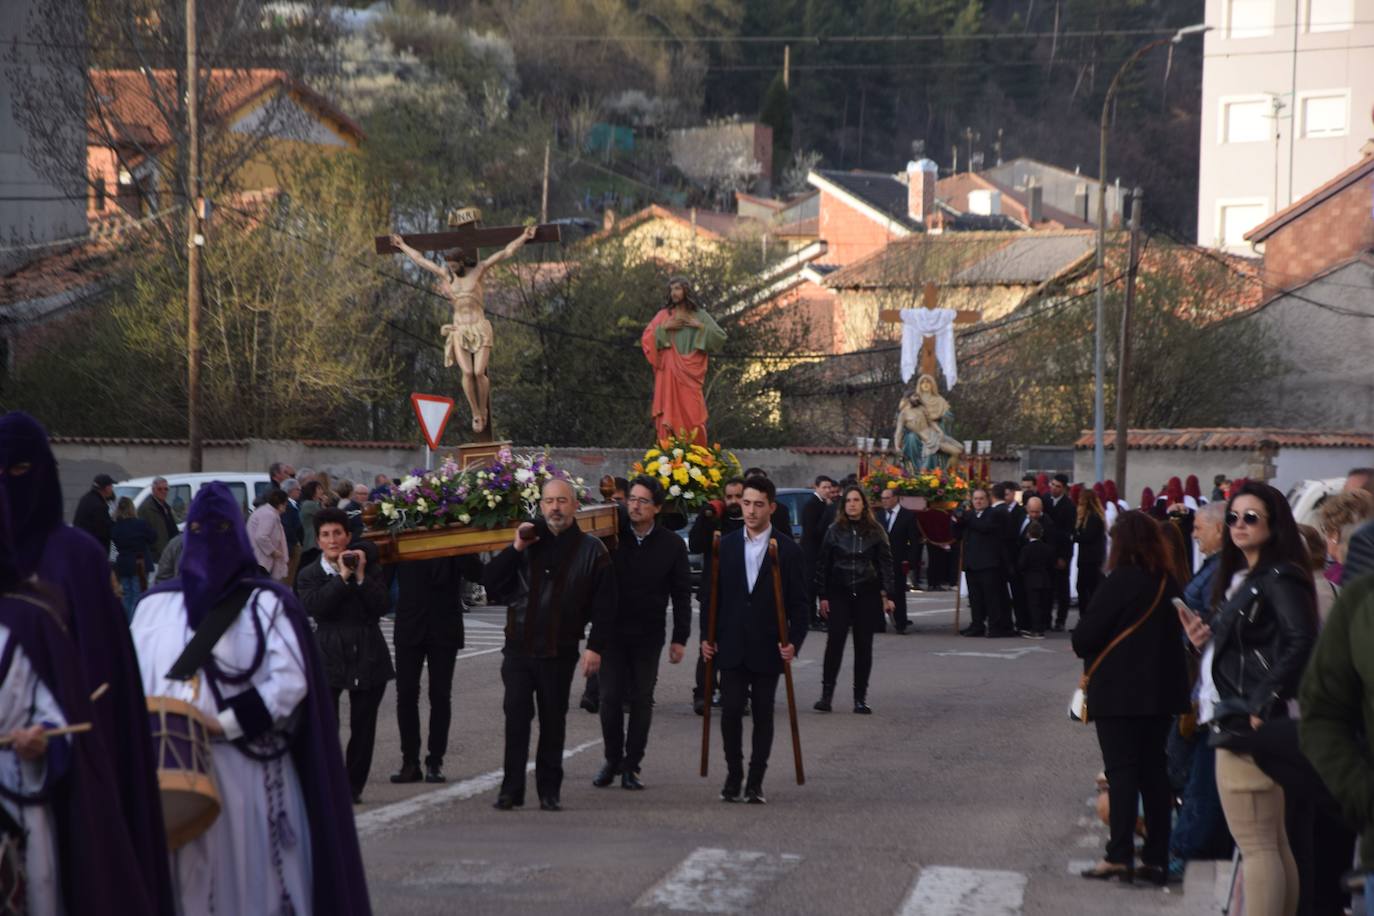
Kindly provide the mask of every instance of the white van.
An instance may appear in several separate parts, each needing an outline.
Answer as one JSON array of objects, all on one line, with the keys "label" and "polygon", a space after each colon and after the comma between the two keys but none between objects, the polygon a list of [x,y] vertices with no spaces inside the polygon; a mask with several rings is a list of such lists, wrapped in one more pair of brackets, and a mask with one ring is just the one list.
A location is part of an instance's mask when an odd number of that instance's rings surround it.
[{"label": "white van", "polygon": [[[268,474],[230,471],[170,474],[161,475],[168,481],[169,488],[168,501],[179,526],[184,522],[187,510],[196,492],[207,483],[217,480],[226,485],[241,504],[246,518],[251,511],[253,502],[272,487]],[[151,494],[151,486],[154,476],[129,479],[115,484],[116,499],[127,496],[133,500],[137,509]]]},{"label": "white van", "polygon": [[1301,524],[1316,525],[1317,512],[1328,497],[1343,490],[1346,477],[1325,479],[1310,479],[1300,480],[1291,487],[1287,494],[1287,499],[1297,522]]}]

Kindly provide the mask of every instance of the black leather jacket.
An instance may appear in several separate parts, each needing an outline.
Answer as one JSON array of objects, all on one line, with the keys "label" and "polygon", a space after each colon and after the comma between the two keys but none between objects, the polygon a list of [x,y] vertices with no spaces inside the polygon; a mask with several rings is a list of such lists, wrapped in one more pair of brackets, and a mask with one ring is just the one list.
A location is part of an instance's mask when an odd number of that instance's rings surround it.
[{"label": "black leather jacket", "polygon": [[873,526],[862,533],[852,526],[846,528],[836,524],[830,526],[823,537],[814,572],[815,591],[818,598],[824,599],[834,592],[846,592],[854,596],[865,591],[884,591],[894,578],[892,554],[886,532],[879,526]]},{"label": "black leather jacket", "polygon": [[1249,715],[1265,718],[1282,714],[1284,703],[1296,696],[1298,685],[1315,643],[1318,618],[1311,576],[1304,570],[1288,562],[1254,571],[1216,613],[1211,623],[1215,649],[1212,666],[1213,679],[1224,705],[1234,708],[1243,705]]}]

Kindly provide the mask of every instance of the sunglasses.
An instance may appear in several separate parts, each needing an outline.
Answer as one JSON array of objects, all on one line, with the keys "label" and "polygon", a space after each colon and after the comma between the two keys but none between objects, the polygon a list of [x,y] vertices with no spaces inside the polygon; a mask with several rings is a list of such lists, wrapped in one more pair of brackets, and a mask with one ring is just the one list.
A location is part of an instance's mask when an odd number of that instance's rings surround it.
[{"label": "sunglasses", "polygon": [[1226,514],[1225,518],[1227,526],[1232,528],[1236,527],[1242,523],[1249,528],[1257,525],[1262,521],[1266,521],[1267,517],[1259,514],[1253,510],[1249,510],[1240,515],[1233,511]]}]

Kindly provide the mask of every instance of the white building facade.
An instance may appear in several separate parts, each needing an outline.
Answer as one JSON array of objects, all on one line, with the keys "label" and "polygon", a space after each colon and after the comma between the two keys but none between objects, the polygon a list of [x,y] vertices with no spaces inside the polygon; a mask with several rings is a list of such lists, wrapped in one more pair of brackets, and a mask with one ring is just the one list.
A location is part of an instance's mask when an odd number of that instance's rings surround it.
[{"label": "white building facade", "polygon": [[1374,134],[1374,0],[1206,0],[1206,22],[1212,29],[1204,35],[1204,49],[1197,243],[1252,254],[1243,234],[1361,158],[1361,148]]}]

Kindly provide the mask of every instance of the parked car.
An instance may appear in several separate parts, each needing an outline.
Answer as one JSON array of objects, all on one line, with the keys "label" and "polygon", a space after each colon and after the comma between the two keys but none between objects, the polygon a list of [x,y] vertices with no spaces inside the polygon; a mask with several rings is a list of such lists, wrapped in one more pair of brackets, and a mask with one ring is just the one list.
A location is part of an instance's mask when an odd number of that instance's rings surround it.
[{"label": "parked car", "polygon": [[791,522],[794,540],[800,543],[802,531],[801,518],[802,507],[810,500],[814,498],[814,491],[809,488],[778,488],[776,495],[777,502],[787,507]]},{"label": "parked car", "polygon": [[[183,523],[190,504],[196,492],[208,482],[217,481],[224,483],[239,501],[246,517],[251,512],[252,504],[272,487],[268,474],[227,471],[173,474],[161,475],[167,480],[169,487],[167,500],[180,527]],[[134,478],[115,484],[116,497],[130,497],[138,508],[151,494],[151,486],[154,476]]]},{"label": "parked car", "polygon": [[[704,566],[704,558],[702,553],[691,553],[689,545],[689,561],[693,594],[697,592],[701,582]],[[694,513],[687,517],[687,524],[676,532],[682,539],[684,544],[688,544],[690,532],[698,514]]]},{"label": "parked car", "polygon": [[1314,525],[1318,511],[1329,496],[1342,491],[1346,477],[1323,479],[1306,479],[1298,481],[1288,491],[1287,498],[1296,520],[1300,524]]}]

